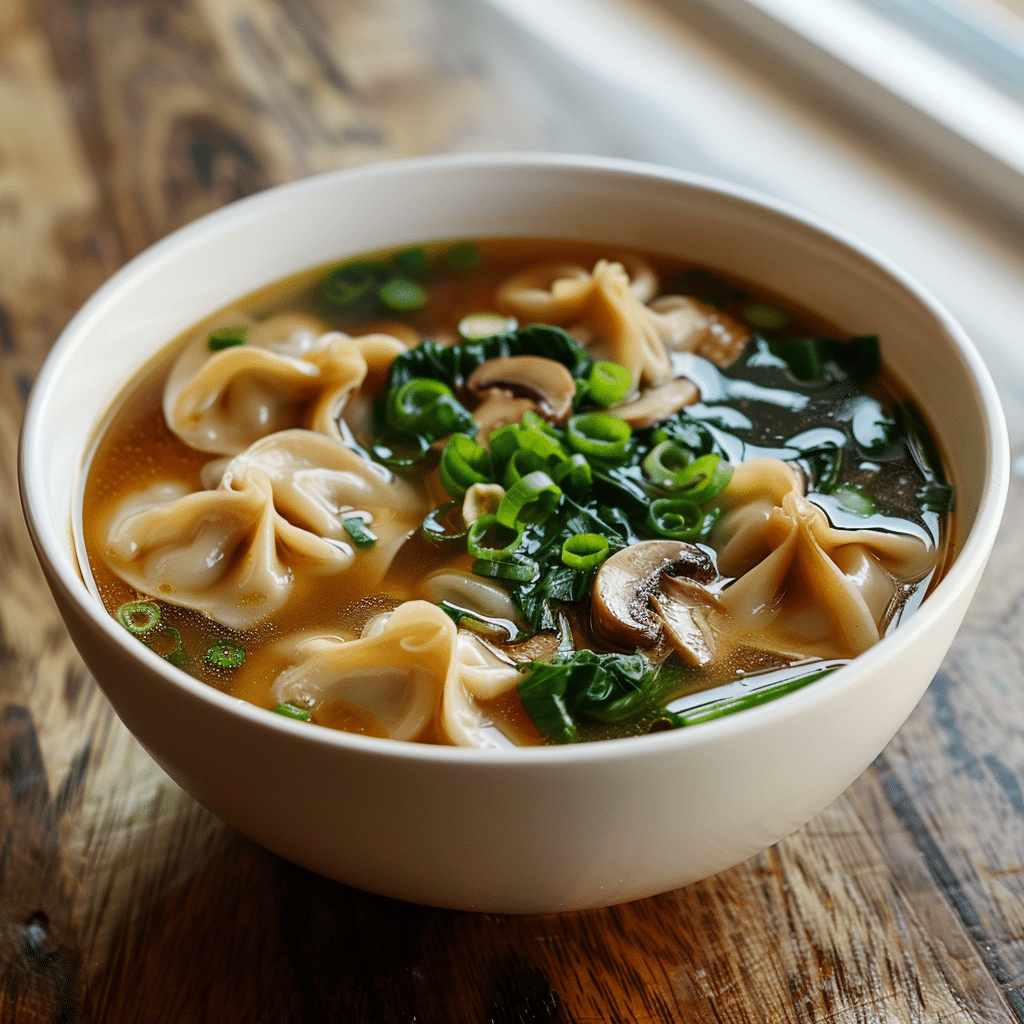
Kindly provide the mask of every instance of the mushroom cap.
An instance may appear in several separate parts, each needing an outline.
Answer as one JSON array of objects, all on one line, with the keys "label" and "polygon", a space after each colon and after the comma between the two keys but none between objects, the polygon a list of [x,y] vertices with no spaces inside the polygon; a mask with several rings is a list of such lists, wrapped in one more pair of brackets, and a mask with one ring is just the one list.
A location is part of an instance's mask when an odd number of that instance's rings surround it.
[{"label": "mushroom cap", "polygon": [[652,615],[650,597],[660,589],[663,576],[686,577],[700,584],[714,580],[718,575],[710,556],[698,546],[686,542],[670,540],[652,540],[638,543],[622,549],[607,559],[596,573],[591,594],[591,620],[595,633],[610,644],[629,650],[657,645],[662,635],[662,624]]},{"label": "mushroom cap", "polygon": [[535,401],[541,414],[550,422],[561,423],[569,416],[576,391],[575,381],[567,367],[555,360],[533,354],[491,358],[475,368],[466,381],[466,387],[474,397],[481,399],[492,389],[500,388],[525,396]]},{"label": "mushroom cap", "polygon": [[623,420],[634,429],[643,429],[664,421],[684,407],[695,403],[701,398],[698,386],[690,379],[683,377],[677,377],[667,382],[644,390],[637,398],[630,402],[611,407],[606,411],[611,415]]}]

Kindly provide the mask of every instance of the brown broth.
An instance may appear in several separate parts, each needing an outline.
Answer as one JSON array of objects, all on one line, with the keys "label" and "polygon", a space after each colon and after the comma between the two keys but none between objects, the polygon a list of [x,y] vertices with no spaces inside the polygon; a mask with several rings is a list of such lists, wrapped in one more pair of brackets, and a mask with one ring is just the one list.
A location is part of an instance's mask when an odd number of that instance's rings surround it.
[{"label": "brown broth", "polygon": [[[413,581],[444,565],[469,569],[473,558],[463,553],[452,558],[416,533],[404,546],[385,579],[384,594],[362,587],[357,564],[336,578],[297,579],[294,596],[283,609],[252,630],[235,632],[194,611],[164,603],[164,623],[180,631],[188,656],[187,671],[220,690],[268,709],[275,704],[269,688],[285,665],[268,653],[273,642],[296,632],[314,631],[354,639],[372,616],[416,595]],[[200,470],[214,455],[193,450],[173,434],[164,421],[160,399],[172,357],[185,342],[179,338],[128,387],[95,451],[85,486],[83,518],[89,569],[105,607],[113,614],[120,605],[141,596],[112,572],[102,557],[105,525],[123,496],[152,482],[174,477],[193,489],[201,489]],[[527,266],[566,259],[589,266],[601,258],[614,258],[620,251],[602,245],[564,241],[490,240],[479,243],[484,259],[471,274],[450,276],[431,283],[426,308],[401,320],[394,333],[410,329],[423,337],[455,341],[458,321],[466,315],[492,309],[495,288],[511,274]],[[231,307],[259,318],[287,309],[312,314],[341,329],[353,329],[326,306],[316,291],[326,268],[317,268],[252,294]],[[381,727],[362,711],[337,702],[316,712],[312,720],[326,726],[371,735],[381,735]],[[487,712],[506,721],[521,742],[539,742],[540,737],[514,693],[487,703]],[[213,669],[195,653],[220,636],[236,639],[247,648],[246,662],[232,671]],[[785,308],[803,333],[836,336],[840,332],[817,316],[749,286],[736,282],[748,293]],[[665,284],[688,265],[667,257],[646,252],[641,254]],[[886,376],[872,390],[887,408],[902,396],[902,390]],[[949,516],[941,526],[943,554],[933,580],[940,578],[948,551]],[[377,319],[362,324],[356,334],[394,327],[390,321]],[[906,504],[898,482],[892,486],[896,506]],[[791,416],[779,431],[796,431],[799,423]],[[435,504],[449,499],[432,481]],[[370,380],[366,390],[379,389],[382,379]],[[438,733],[421,738],[440,740]]]}]

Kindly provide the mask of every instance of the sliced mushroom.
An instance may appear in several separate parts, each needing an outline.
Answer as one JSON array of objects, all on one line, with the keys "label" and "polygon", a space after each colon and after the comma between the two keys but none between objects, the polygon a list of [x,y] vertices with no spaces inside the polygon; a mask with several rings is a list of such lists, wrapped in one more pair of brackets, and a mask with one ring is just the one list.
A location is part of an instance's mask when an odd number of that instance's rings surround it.
[{"label": "sliced mushroom", "polygon": [[609,414],[625,421],[634,429],[643,429],[664,421],[686,406],[693,404],[700,399],[700,391],[696,384],[687,378],[679,377],[668,382],[645,390],[637,399],[621,405],[612,407],[607,410]]},{"label": "sliced mushroom", "polygon": [[656,540],[637,543],[619,551],[606,560],[596,574],[591,594],[591,618],[595,633],[610,644],[628,650],[659,645],[665,628],[662,620],[652,614],[651,595],[660,591],[664,577],[687,577],[698,585],[717,579],[717,572],[709,556],[697,546],[682,541]]},{"label": "sliced mushroom", "polygon": [[496,358],[485,361],[472,372],[466,382],[467,389],[477,398],[483,398],[490,389],[503,389],[535,401],[541,414],[552,423],[561,423],[569,416],[576,390],[575,382],[569,370],[558,361],[539,356],[523,355]]},{"label": "sliced mushroom", "polygon": [[479,428],[477,440],[486,447],[491,433],[505,426],[520,423],[527,410],[540,411],[536,402],[528,398],[514,396],[511,391],[496,387],[488,389],[485,398],[473,411],[473,416]]},{"label": "sliced mushroom", "polygon": [[707,612],[712,609],[725,611],[717,597],[700,584],[688,578],[661,575],[661,593],[652,593],[649,598],[655,615],[660,619],[666,637],[682,658],[690,664],[698,666],[706,665],[715,658],[716,648],[715,639],[707,620]]}]

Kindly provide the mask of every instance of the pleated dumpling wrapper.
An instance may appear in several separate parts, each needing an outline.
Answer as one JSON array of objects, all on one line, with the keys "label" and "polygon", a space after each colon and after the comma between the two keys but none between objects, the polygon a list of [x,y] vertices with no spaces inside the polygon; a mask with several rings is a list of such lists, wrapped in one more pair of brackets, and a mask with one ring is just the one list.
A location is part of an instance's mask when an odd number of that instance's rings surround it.
[{"label": "pleated dumpling wrapper", "polygon": [[288,664],[271,686],[272,700],[312,711],[326,704],[339,703],[368,729],[393,739],[415,740],[436,720],[451,744],[472,747],[490,747],[510,745],[476,701],[494,698],[514,687],[520,675],[516,667],[498,656],[471,632],[457,629],[454,623],[437,605],[414,599],[369,622],[358,640],[345,640],[336,636],[315,635],[289,639],[276,645],[272,657],[283,657]]},{"label": "pleated dumpling wrapper", "polygon": [[752,645],[798,657],[853,657],[871,647],[880,638],[900,583],[919,580],[935,566],[936,548],[919,536],[876,529],[851,530],[832,527],[823,511],[804,497],[801,470],[774,458],[758,458],[738,466],[718,502],[724,513],[710,536],[722,575],[739,577],[721,592],[720,599],[729,616],[728,630],[740,629]]},{"label": "pleated dumpling wrapper", "polygon": [[210,350],[211,325],[198,332],[174,362],[163,395],[164,416],[171,430],[192,448],[223,455],[237,455],[259,439],[280,430],[301,427],[341,439],[338,420],[351,397],[370,376],[379,384],[394,358],[407,347],[393,335],[375,333],[356,338],[329,330],[314,318],[298,313],[279,314],[260,323],[234,312],[216,323],[215,328],[244,332],[244,342]]},{"label": "pleated dumpling wrapper", "polygon": [[[353,571],[373,586],[382,579],[396,551],[429,510],[415,488],[331,438],[304,430],[287,430],[262,439],[232,460],[217,460],[204,476],[210,489],[189,493],[179,484],[157,484],[130,496],[116,508],[107,527],[106,562],[117,575],[139,590],[175,604],[200,610],[228,627],[247,630],[283,607],[292,597],[298,580]],[[355,550],[342,521],[351,517],[360,518],[379,538],[370,550]]]}]

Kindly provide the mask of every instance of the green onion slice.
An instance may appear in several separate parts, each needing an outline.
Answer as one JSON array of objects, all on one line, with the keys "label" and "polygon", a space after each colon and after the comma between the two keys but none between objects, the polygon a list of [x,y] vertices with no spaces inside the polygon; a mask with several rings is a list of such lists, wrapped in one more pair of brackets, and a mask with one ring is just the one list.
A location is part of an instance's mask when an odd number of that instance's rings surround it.
[{"label": "green onion slice", "polygon": [[399,251],[393,258],[394,265],[399,272],[407,277],[420,277],[429,272],[432,266],[432,262],[425,248],[421,246],[416,246]]},{"label": "green onion slice", "polygon": [[461,271],[473,270],[481,261],[482,255],[478,246],[470,242],[462,242],[450,246],[444,253],[444,259],[452,268]]},{"label": "green onion slice", "polygon": [[149,632],[144,640],[153,651],[176,667],[184,669],[186,664],[186,654],[180,633],[175,627],[163,626],[158,630]]},{"label": "green onion slice", "polygon": [[575,496],[582,496],[591,489],[593,478],[593,470],[583,454],[576,453],[570,458],[564,460],[552,468],[549,474],[554,482],[558,484],[564,491]]},{"label": "green onion slice", "polygon": [[121,605],[116,612],[116,617],[121,624],[132,633],[138,636],[146,634],[158,624],[161,618],[161,611],[157,603],[146,601],[133,601]]},{"label": "green onion slice", "polygon": [[571,416],[566,425],[566,440],[577,451],[589,457],[595,457],[612,463],[624,461],[628,453],[628,446],[632,433],[629,423],[608,414],[596,413],[585,413]]},{"label": "green onion slice", "polygon": [[877,507],[870,495],[854,485],[842,485],[832,490],[832,494],[843,508],[859,516],[868,517],[876,513]]},{"label": "green onion slice", "polygon": [[490,452],[467,434],[456,433],[451,435],[442,455],[439,470],[441,482],[448,494],[455,498],[462,498],[471,485],[478,483],[493,482],[493,468]]},{"label": "green onion slice", "polygon": [[209,351],[215,352],[244,344],[248,328],[243,326],[233,328],[224,328],[211,332],[208,338],[207,345]]},{"label": "green onion slice", "polygon": [[374,292],[387,278],[390,272],[385,265],[368,261],[358,261],[337,267],[326,277],[321,286],[321,291],[324,298],[330,305],[340,308],[353,306],[361,300],[372,296]]},{"label": "green onion slice", "polygon": [[375,544],[378,538],[368,527],[367,523],[361,517],[351,516],[343,519],[342,524],[351,541],[356,547],[364,550],[372,548]]},{"label": "green onion slice", "polygon": [[453,501],[441,505],[426,516],[422,525],[422,530],[425,537],[433,542],[438,544],[466,539],[468,531],[468,526],[462,516],[461,508],[457,502]]},{"label": "green onion slice", "polygon": [[432,441],[457,431],[464,431],[476,426],[473,417],[456,399],[451,389],[441,381],[429,378],[415,378],[406,382],[393,392],[389,398],[386,416],[392,434],[402,438],[413,435],[427,438]]},{"label": "green onion slice", "polygon": [[536,471],[544,471],[548,468],[546,461],[540,456],[535,453],[524,448],[518,448],[513,451],[509,457],[502,475],[502,484],[508,492],[519,479]]},{"label": "green onion slice", "polygon": [[791,318],[787,312],[772,304],[759,301],[752,301],[744,304],[740,311],[740,318],[748,325],[758,330],[781,330],[789,324]]},{"label": "green onion slice", "polygon": [[627,369],[619,364],[608,361],[596,361],[592,367],[587,385],[588,395],[597,405],[607,407],[621,401],[629,391],[632,385],[632,376]]},{"label": "green onion slice", "polygon": [[733,466],[716,454],[709,454],[696,459],[662,486],[675,492],[677,496],[699,506],[709,502],[725,489],[733,475]]},{"label": "green onion slice", "polygon": [[546,422],[542,417],[532,410],[526,410],[518,427],[516,436],[519,447],[535,454],[547,462],[561,461],[569,456],[560,441],[561,435],[557,429]]},{"label": "green onion slice", "polygon": [[379,287],[377,294],[383,304],[393,311],[402,313],[415,311],[425,307],[427,300],[427,293],[419,284],[404,278],[395,277],[388,281]]},{"label": "green onion slice", "polygon": [[697,539],[701,534],[704,523],[704,514],[698,505],[689,500],[666,498],[653,501],[648,514],[648,526],[660,536],[683,541],[692,541]]},{"label": "green onion slice", "polygon": [[479,340],[499,334],[510,333],[516,330],[517,324],[515,319],[496,313],[475,313],[463,317],[458,324],[458,331],[461,337],[467,341]]},{"label": "green onion slice", "polygon": [[566,539],[562,546],[561,555],[562,562],[572,569],[585,570],[593,568],[599,565],[607,558],[609,551],[609,541],[600,534],[588,533],[573,535]]},{"label": "green onion slice", "polygon": [[478,559],[473,562],[471,570],[474,574],[490,578],[502,579],[512,582],[531,582],[536,579],[540,569],[535,561],[519,558],[519,559],[501,560]]},{"label": "green onion slice", "polygon": [[687,469],[694,460],[693,455],[673,440],[664,440],[653,447],[643,459],[642,466],[644,473],[649,480],[661,486],[670,487],[683,471]]},{"label": "green onion slice", "polygon": [[226,639],[221,639],[210,645],[204,653],[204,657],[208,664],[217,669],[236,669],[245,661],[246,652],[242,644]]},{"label": "green onion slice", "polygon": [[477,519],[469,528],[467,534],[467,551],[478,560],[495,561],[510,560],[523,539],[523,531],[514,525],[510,527],[501,523],[496,515],[486,514]]},{"label": "green onion slice", "polygon": [[309,721],[310,715],[308,711],[286,702],[279,705],[272,709],[274,713],[293,719],[301,721]]},{"label": "green onion slice", "polygon": [[516,480],[508,490],[500,502],[495,518],[502,525],[511,529],[516,529],[522,525],[543,522],[553,513],[560,503],[562,491],[547,474],[541,471],[535,471]]}]

